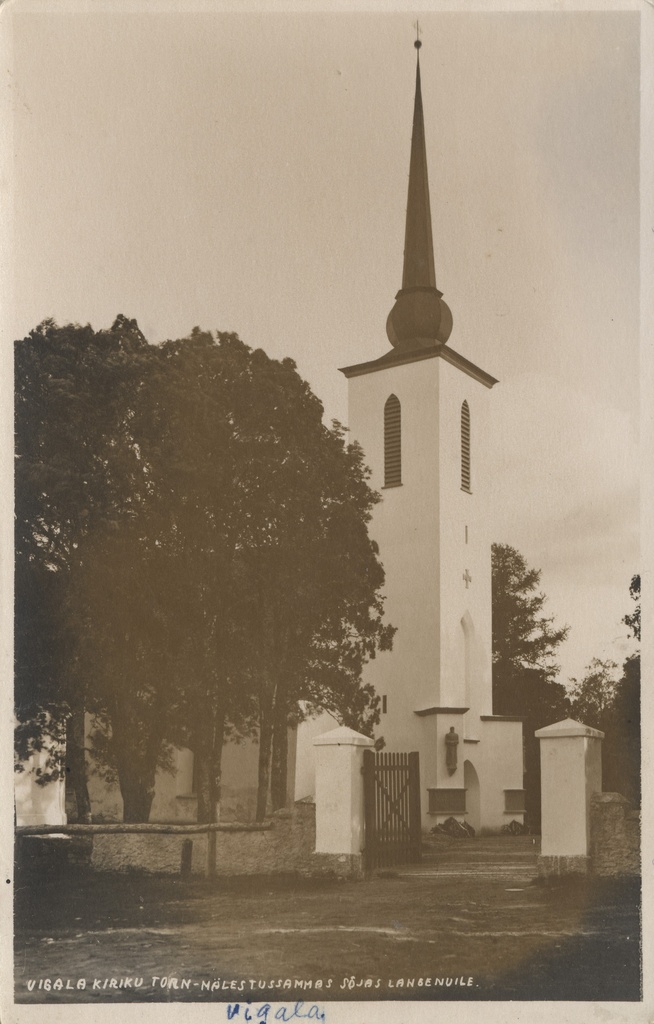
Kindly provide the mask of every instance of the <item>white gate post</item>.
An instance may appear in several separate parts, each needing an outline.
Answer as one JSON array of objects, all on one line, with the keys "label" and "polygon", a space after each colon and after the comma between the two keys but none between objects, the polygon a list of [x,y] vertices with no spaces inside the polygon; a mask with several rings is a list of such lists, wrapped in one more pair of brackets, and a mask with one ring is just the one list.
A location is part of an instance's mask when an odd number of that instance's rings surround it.
[{"label": "white gate post", "polygon": [[602,791],[601,746],[604,733],[569,718],[539,730],[534,734],[540,741],[541,777],[541,853],[538,864],[540,875],[556,875],[587,872],[589,867],[590,841],[590,812],[592,795]]},{"label": "white gate post", "polygon": [[315,738],[313,742],[316,754],[316,853],[360,857],[364,841],[364,808],[362,767],[364,750],[374,746],[373,740],[346,727],[339,727]]}]

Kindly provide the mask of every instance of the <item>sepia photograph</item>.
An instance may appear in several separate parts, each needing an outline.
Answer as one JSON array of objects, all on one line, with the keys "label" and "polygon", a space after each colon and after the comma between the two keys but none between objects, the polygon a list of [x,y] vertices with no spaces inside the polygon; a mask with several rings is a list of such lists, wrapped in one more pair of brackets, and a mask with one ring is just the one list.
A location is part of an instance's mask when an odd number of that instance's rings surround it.
[{"label": "sepia photograph", "polygon": [[644,266],[653,264],[643,218],[645,124],[651,124],[652,9],[645,4],[429,3],[422,7],[251,3],[11,0],[0,8],[4,93],[2,316],[3,626],[2,1020],[10,1024],[133,1016],[156,1020],[394,1022],[507,1020],[505,1002],[523,1005],[524,1020],[640,1022],[652,1012],[643,955],[642,839],[641,586],[648,616],[644,462],[651,439],[651,355],[643,343]]}]

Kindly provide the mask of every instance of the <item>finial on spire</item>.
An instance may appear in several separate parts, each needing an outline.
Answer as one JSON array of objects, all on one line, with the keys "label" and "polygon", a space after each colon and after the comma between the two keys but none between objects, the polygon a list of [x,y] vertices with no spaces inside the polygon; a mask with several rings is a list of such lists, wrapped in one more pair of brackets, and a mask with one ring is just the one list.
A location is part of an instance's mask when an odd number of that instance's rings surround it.
[{"label": "finial on spire", "polygon": [[409,350],[447,343],[452,327],[452,315],[436,285],[434,263],[425,138],[420,76],[419,49],[421,45],[419,23],[416,22],[416,39],[414,44],[418,52],[408,191],[402,285],[387,321],[387,334],[393,347]]}]

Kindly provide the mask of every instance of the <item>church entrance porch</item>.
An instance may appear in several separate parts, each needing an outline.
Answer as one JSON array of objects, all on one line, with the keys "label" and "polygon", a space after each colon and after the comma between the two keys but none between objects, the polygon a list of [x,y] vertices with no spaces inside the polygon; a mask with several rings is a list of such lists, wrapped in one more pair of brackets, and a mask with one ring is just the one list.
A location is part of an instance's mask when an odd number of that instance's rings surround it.
[{"label": "church entrance porch", "polygon": [[450,817],[471,826],[477,834],[501,833],[505,825],[514,820],[522,824],[524,819],[522,724],[520,719],[488,715],[475,715],[467,707],[430,707],[414,713],[420,725],[418,747],[422,767],[423,831],[427,833],[436,825],[441,825]]}]

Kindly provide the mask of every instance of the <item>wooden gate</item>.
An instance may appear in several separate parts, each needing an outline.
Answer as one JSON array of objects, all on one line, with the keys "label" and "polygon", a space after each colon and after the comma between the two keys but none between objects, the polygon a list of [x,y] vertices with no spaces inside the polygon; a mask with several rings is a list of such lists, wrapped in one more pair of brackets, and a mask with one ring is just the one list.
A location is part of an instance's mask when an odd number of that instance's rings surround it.
[{"label": "wooden gate", "polygon": [[421,855],[421,827],[419,757],[418,753],[390,753],[365,750],[363,757],[365,826],[364,856],[366,868],[370,869],[419,862]]}]

